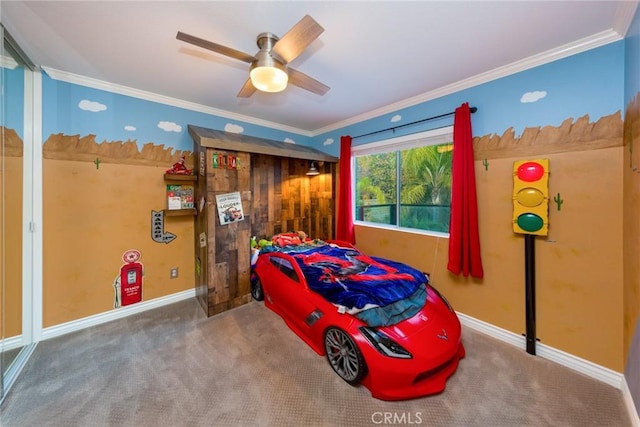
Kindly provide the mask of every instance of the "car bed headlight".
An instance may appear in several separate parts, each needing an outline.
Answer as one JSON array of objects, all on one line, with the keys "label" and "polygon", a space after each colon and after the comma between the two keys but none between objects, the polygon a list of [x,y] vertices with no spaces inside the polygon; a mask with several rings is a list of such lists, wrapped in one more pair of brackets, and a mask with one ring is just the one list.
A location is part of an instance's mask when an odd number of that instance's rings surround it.
[{"label": "car bed headlight", "polygon": [[408,351],[398,344],[385,334],[382,331],[363,326],[358,328],[363,335],[373,346],[378,351],[382,354],[390,357],[408,359],[413,357]]}]

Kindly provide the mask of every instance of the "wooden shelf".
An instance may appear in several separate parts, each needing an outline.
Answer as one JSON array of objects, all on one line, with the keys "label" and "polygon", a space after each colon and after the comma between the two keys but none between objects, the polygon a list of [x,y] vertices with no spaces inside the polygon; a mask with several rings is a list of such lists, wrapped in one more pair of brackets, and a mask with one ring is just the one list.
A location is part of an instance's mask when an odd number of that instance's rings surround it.
[{"label": "wooden shelf", "polygon": [[[164,175],[164,180],[170,182],[193,182],[197,181],[197,175],[172,174],[166,173]],[[190,208],[186,209],[164,209],[163,211],[165,217],[186,216],[196,216],[197,212],[195,208]]]},{"label": "wooden shelf", "polygon": [[171,174],[164,174],[164,180],[167,181],[191,181],[193,182],[197,181],[197,175],[191,175]]},{"label": "wooden shelf", "polygon": [[188,209],[178,209],[172,210],[166,209],[163,211],[165,216],[167,217],[178,216],[193,216],[197,215],[197,212],[195,208],[192,208]]}]

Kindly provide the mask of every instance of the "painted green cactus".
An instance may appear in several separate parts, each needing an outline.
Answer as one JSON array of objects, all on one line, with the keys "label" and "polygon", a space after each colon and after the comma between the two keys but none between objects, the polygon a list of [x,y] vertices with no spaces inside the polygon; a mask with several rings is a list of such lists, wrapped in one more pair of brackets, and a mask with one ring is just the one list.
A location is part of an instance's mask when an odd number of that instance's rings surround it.
[{"label": "painted green cactus", "polygon": [[560,193],[557,193],[556,197],[555,195],[553,201],[557,204],[557,210],[559,211],[561,210],[561,206],[564,202],[565,201],[561,198]]}]

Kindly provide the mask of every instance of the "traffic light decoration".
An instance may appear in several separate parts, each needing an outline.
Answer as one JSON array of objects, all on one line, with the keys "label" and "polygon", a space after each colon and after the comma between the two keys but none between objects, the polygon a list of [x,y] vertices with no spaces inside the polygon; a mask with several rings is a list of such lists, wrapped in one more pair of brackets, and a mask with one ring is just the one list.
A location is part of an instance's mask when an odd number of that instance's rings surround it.
[{"label": "traffic light decoration", "polygon": [[516,161],[513,166],[513,229],[515,233],[545,236],[548,234],[548,204],[549,200],[548,189],[549,163],[548,159],[540,159],[536,160]]}]

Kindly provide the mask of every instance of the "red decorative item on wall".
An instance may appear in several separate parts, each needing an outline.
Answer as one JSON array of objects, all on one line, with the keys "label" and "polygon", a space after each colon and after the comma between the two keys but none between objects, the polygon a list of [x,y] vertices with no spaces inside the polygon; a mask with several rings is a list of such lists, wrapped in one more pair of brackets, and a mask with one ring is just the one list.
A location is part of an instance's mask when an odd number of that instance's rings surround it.
[{"label": "red decorative item on wall", "polygon": [[138,262],[141,256],[140,252],[136,250],[128,250],[123,255],[123,261],[126,263],[120,268],[119,285],[119,289],[116,290],[119,295],[120,306],[125,306],[140,302],[142,299],[142,286],[143,268],[142,264]]},{"label": "red decorative item on wall", "polygon": [[179,161],[173,164],[173,165],[170,169],[166,170],[166,174],[170,174],[191,175],[192,173],[192,169],[188,169],[185,165],[185,156],[183,155]]}]

